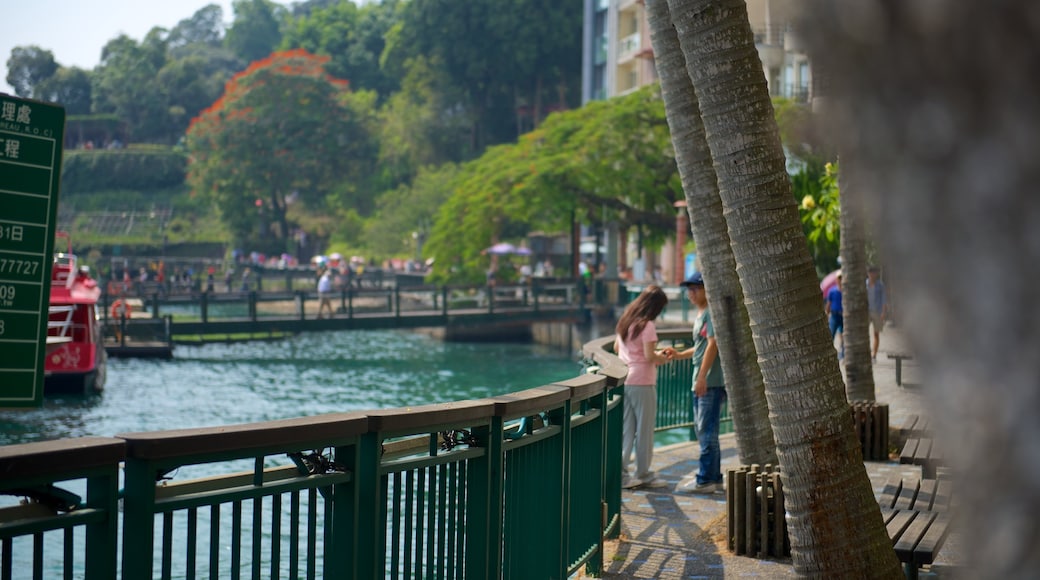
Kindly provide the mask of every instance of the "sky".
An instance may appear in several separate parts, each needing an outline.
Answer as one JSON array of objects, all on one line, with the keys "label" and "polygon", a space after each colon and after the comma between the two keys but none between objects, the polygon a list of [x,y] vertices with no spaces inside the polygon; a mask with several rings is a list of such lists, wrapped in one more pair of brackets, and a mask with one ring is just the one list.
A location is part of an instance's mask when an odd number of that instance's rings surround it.
[{"label": "sky", "polygon": [[232,19],[232,0],[0,0],[0,11],[4,16],[4,24],[0,30],[0,92],[14,93],[6,81],[8,60],[13,47],[35,45],[51,51],[59,65],[93,69],[99,62],[102,49],[107,42],[123,33],[140,42],[155,25],[170,29],[183,19],[189,18],[199,9],[209,4],[219,4],[223,9],[225,24]]}]

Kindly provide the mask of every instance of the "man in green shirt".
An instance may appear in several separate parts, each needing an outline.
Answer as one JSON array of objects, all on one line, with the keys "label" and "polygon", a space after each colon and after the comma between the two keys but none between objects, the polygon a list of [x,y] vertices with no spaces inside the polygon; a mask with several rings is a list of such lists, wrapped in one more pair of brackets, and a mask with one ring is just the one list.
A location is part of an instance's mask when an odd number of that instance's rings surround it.
[{"label": "man in green shirt", "polygon": [[690,300],[697,310],[693,331],[693,346],[681,352],[670,350],[670,359],[692,358],[695,424],[700,448],[699,467],[696,476],[678,485],[677,492],[712,493],[723,488],[723,476],[721,472],[721,453],[719,441],[719,428],[721,408],[727,397],[715,334],[710,315],[703,278],[700,272],[696,272],[680,285],[686,288]]}]

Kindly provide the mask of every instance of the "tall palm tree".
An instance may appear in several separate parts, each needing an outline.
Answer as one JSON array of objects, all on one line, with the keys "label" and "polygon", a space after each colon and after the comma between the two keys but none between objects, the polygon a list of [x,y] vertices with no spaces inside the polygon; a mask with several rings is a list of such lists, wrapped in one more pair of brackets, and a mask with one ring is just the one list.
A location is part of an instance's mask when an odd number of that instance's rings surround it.
[{"label": "tall palm tree", "polygon": [[799,574],[815,577],[901,577],[901,573],[868,478],[852,424],[843,383],[824,318],[816,277],[794,200],[763,71],[743,0],[669,0],[669,7],[699,104],[713,160],[763,377],[785,487],[794,566]]},{"label": "tall palm tree", "polygon": [[845,378],[848,401],[874,401],[876,397],[873,376],[869,330],[869,316],[866,285],[866,229],[864,212],[862,206],[862,191],[855,186],[855,180],[850,177],[854,159],[843,158],[839,178],[841,197],[840,223],[841,227],[840,250],[843,277],[842,292],[844,318]]},{"label": "tall palm tree", "polygon": [[716,178],[696,98],[670,14],[667,0],[647,0],[646,7],[655,59],[678,168],[685,193],[693,234],[710,299],[709,308],[716,332],[741,462],[746,465],[777,463],[776,448],[769,420],[764,386],[729,238]]}]

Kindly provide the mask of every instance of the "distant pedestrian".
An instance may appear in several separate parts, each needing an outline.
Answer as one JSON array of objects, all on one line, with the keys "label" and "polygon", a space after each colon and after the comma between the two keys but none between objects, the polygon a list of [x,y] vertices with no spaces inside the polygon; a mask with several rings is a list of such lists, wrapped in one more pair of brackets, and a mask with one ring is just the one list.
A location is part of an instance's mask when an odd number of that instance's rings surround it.
[{"label": "distant pedestrian", "polygon": [[243,271],[241,282],[241,292],[249,292],[251,288],[251,268],[245,267]]},{"label": "distant pedestrian", "polygon": [[832,341],[837,337],[839,341],[839,360],[844,359],[843,320],[842,291],[841,287],[842,281],[842,275],[838,274],[836,278],[836,283],[828,292],[826,298],[826,312],[829,317],[829,325]]},{"label": "distant pedestrian", "polygon": [[[625,309],[616,326],[615,352],[628,368],[628,372],[624,387],[622,468],[626,475],[622,483],[623,488],[645,487],[660,487],[666,484],[661,480],[657,479],[651,469],[654,445],[654,430],[657,406],[656,386],[657,366],[668,361],[667,357],[657,350],[658,338],[655,321],[669,301],[663,290],[655,285],[650,285]],[[636,464],[634,475],[628,476],[633,448],[635,452]]]},{"label": "distant pedestrian", "polygon": [[723,487],[723,477],[721,471],[721,451],[719,439],[721,408],[727,399],[724,380],[714,328],[711,320],[703,278],[701,272],[695,272],[681,284],[686,288],[690,301],[697,309],[693,330],[693,344],[691,348],[678,352],[666,348],[665,353],[671,360],[692,358],[693,389],[694,395],[693,403],[697,437],[700,447],[698,470],[693,478],[679,484],[676,491],[699,493],[713,493]]},{"label": "distant pedestrian", "polygon": [[334,317],[331,304],[332,286],[333,286],[332,279],[331,268],[325,267],[317,283],[317,288],[319,299],[319,305],[317,319],[323,319],[323,313],[326,309],[330,318]]},{"label": "distant pedestrian", "polygon": [[880,269],[876,266],[870,266],[868,269],[867,290],[868,306],[870,322],[873,328],[872,363],[876,363],[877,354],[879,349],[880,335],[884,327],[887,315],[887,298],[885,284],[879,278]]}]

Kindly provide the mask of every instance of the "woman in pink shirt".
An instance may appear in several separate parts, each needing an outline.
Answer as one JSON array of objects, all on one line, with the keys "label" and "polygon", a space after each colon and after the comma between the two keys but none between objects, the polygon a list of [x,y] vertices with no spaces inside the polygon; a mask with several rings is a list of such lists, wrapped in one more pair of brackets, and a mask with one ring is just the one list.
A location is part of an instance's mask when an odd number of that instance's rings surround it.
[{"label": "woman in pink shirt", "polygon": [[624,472],[628,475],[633,447],[636,453],[636,471],[631,477],[626,477],[622,484],[624,488],[645,487],[659,487],[666,484],[650,472],[654,443],[654,430],[657,404],[656,391],[657,365],[667,362],[668,358],[656,349],[658,338],[654,321],[669,301],[660,286],[650,285],[625,309],[616,326],[615,351],[629,369],[624,388],[623,449],[622,463]]}]

